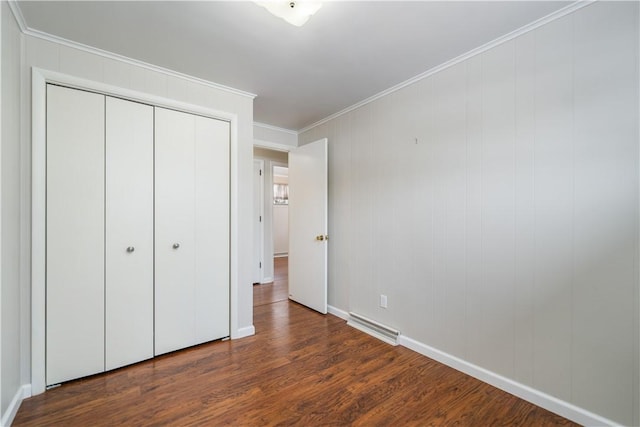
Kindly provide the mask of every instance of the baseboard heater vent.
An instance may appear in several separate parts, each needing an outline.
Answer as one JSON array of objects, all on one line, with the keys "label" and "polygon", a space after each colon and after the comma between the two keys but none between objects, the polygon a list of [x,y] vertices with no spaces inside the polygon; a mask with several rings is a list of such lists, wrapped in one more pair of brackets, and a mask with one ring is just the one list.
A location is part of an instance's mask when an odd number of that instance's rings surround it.
[{"label": "baseboard heater vent", "polygon": [[398,345],[398,339],[400,332],[394,329],[358,314],[349,311],[349,317],[346,324],[375,337],[387,343],[395,346]]}]

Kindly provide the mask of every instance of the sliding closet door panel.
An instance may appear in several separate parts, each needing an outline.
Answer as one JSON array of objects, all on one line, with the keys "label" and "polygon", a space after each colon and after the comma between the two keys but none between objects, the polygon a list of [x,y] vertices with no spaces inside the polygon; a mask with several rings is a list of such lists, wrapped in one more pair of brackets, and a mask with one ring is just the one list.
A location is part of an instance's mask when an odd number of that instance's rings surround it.
[{"label": "sliding closet door panel", "polygon": [[47,89],[47,135],[46,270],[46,383],[50,385],[104,371],[104,134],[104,96],[78,90],[49,85]]},{"label": "sliding closet door panel", "polygon": [[195,284],[196,341],[200,343],[229,336],[229,169],[229,151],[230,135],[228,122],[202,117],[196,117],[195,152],[195,186],[196,190],[195,209],[196,235]]},{"label": "sliding closet door panel", "polygon": [[107,97],[106,102],[106,230],[105,343],[106,347],[105,358],[106,369],[113,369],[153,357],[153,202],[153,106]]},{"label": "sliding closet door panel", "polygon": [[156,108],[155,129],[155,195],[155,227],[155,354],[161,354],[189,346],[195,344],[195,312],[194,308],[195,290],[195,249],[194,245],[195,223],[194,207],[195,201],[195,176],[194,172],[195,152],[195,116],[161,108]]}]

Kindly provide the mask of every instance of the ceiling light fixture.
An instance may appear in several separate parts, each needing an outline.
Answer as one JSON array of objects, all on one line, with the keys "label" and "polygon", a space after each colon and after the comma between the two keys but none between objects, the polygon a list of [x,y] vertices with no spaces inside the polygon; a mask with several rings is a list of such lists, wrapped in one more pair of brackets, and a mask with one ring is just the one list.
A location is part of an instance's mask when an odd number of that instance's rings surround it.
[{"label": "ceiling light fixture", "polygon": [[300,27],[306,23],[310,17],[318,11],[322,5],[321,2],[315,1],[296,1],[290,0],[288,1],[256,1],[257,4],[265,8],[274,15],[283,19],[293,25]]}]

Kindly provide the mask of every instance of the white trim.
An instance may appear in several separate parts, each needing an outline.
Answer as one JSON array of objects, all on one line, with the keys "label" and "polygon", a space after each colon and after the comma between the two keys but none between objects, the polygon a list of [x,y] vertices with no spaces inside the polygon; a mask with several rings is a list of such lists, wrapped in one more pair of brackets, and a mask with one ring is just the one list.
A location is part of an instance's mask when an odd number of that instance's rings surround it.
[{"label": "white trim", "polygon": [[274,254],[273,258],[283,258],[288,257],[288,252],[282,252],[284,253],[280,253]]},{"label": "white trim", "polygon": [[46,188],[46,131],[44,123],[46,123],[46,82],[44,74],[34,69],[32,73],[32,186],[31,260],[31,280],[32,284],[31,295],[31,370],[32,392],[36,394],[42,393],[46,388],[45,367],[45,342],[46,338],[45,329],[46,320],[45,315],[46,305],[45,301],[46,293],[45,289],[46,271],[45,261],[46,255],[45,237],[46,231],[46,204],[45,200]]},{"label": "white trim", "polygon": [[19,27],[22,33],[26,33],[27,27],[26,22],[19,6],[18,5],[16,0],[8,0],[8,4]]},{"label": "white trim", "polygon": [[279,127],[259,122],[253,122],[254,126],[258,127],[279,132],[287,133],[293,135],[298,136],[299,132],[295,130],[284,128]]},{"label": "white trim", "polygon": [[264,148],[277,151],[285,152],[289,152],[297,147],[285,144],[256,139],[254,139],[253,147]]},{"label": "white trim", "polygon": [[[618,424],[613,421],[533,388],[517,382],[442,351],[401,334],[398,338],[398,344],[439,362],[525,400],[577,423],[583,425],[613,426]],[[346,321],[350,317],[347,312],[329,304],[328,312]],[[351,325],[365,333],[372,335],[367,329]],[[378,336],[374,337],[382,339]]]},{"label": "white trim", "polygon": [[[265,283],[264,279],[265,257],[264,245],[265,223],[265,202],[264,198],[265,194],[265,161],[262,159],[258,159],[254,158],[253,160],[255,169],[256,162],[259,166],[260,173],[259,178],[259,199],[258,214],[260,218],[258,230],[253,230],[252,240],[255,245],[256,232],[259,232],[259,262],[257,282],[253,283]],[[255,202],[256,196],[256,189],[254,185],[252,189],[253,197],[253,202]],[[256,206],[253,206],[252,210],[254,215]],[[255,226],[255,217],[253,217],[252,222]],[[256,267],[254,264],[252,270]],[[253,252],[255,255],[255,247]],[[254,258],[253,263],[256,261]]]},{"label": "white trim", "polygon": [[299,135],[311,129],[352,111],[383,97],[450,67],[504,43],[553,21],[593,3],[598,0],[578,0],[565,7],[509,33],[471,50],[459,56],[432,68],[407,80],[380,92],[346,108],[303,128],[297,131]]},{"label": "white trim", "polygon": [[[0,427],[5,425],[3,421],[4,417],[2,415],[2,384],[3,386],[2,377],[2,369],[3,365],[2,360],[2,329],[2,294],[2,263],[0,263]],[[2,77],[3,61],[3,56],[0,52],[0,188],[2,188],[2,150],[3,134],[2,130],[3,126],[3,120],[2,107],[3,105],[2,88],[4,81]],[[0,35],[2,34],[3,20],[4,22],[2,10],[0,7]],[[2,199],[0,196],[0,224],[2,224]],[[2,260],[2,245],[0,244],[0,260]],[[2,227],[0,227],[0,242],[2,241]],[[8,409],[7,414],[12,413]],[[3,39],[0,37],[0,44]],[[11,403],[8,407],[11,408]]]},{"label": "white trim", "polygon": [[264,277],[260,283],[261,284],[265,284],[270,283],[274,281],[274,277]]},{"label": "white trim", "polygon": [[611,426],[617,424],[610,420],[567,402],[507,378],[442,351],[429,346],[406,336],[400,335],[398,340],[399,344],[423,355],[507,392],[534,404],[582,425],[601,425]]},{"label": "white trim", "polygon": [[240,309],[239,286],[240,254],[239,245],[239,235],[238,218],[240,218],[240,205],[238,185],[240,172],[238,122],[238,116],[234,114],[229,114],[233,119],[230,128],[231,133],[230,138],[230,199],[230,331],[231,339],[237,338],[239,326],[239,322],[238,318]]},{"label": "white trim", "polygon": [[328,305],[328,313],[333,315],[344,320],[348,320],[349,316],[348,312],[347,312],[336,307],[331,305]]},{"label": "white trim", "polygon": [[238,115],[138,92],[34,67],[32,71],[32,295],[32,352],[31,363],[32,375],[32,393],[37,394],[44,392],[46,383],[45,376],[45,240],[46,152],[46,83],[54,83],[85,90],[112,95],[136,101],[224,120],[230,123],[230,138],[231,160],[230,169],[231,201],[230,212],[231,218],[230,267],[230,333],[232,338],[246,336],[238,326],[239,303],[238,298],[238,269],[239,261],[238,228],[239,208],[238,185],[239,174],[238,135]]},{"label": "white trim", "polygon": [[[76,49],[92,54],[122,62],[149,70],[185,80],[227,92],[247,97],[254,99],[257,95],[252,93],[209,81],[165,68],[121,55],[70,40],[50,34],[25,26],[25,29],[21,26],[22,32],[27,35],[44,40]],[[18,10],[20,6],[15,6]],[[17,21],[21,18],[16,17]],[[19,12],[19,16],[23,16]],[[24,17],[23,20],[22,24],[24,24]]]},{"label": "white trim", "polygon": [[31,396],[31,386],[27,384],[20,387],[9,404],[0,422],[0,427],[6,427],[10,426],[14,419],[18,411],[23,400]]},{"label": "white trim", "polygon": [[247,327],[239,328],[237,331],[235,336],[232,336],[232,339],[237,339],[255,335],[255,327],[252,325]]},{"label": "white trim", "polygon": [[47,83],[60,84],[69,87],[119,97],[130,100],[155,106],[182,111],[229,121],[237,120],[237,115],[192,104],[174,100],[167,98],[136,91],[86,79],[54,71],[33,67],[33,73],[38,73],[43,76]]}]

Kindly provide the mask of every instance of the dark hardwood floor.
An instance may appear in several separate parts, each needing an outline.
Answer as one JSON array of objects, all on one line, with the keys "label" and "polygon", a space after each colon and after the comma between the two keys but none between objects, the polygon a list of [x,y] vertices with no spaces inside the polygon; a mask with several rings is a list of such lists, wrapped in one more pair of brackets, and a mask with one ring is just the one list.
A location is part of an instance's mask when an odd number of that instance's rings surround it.
[{"label": "dark hardwood floor", "polygon": [[274,280],[273,282],[260,285],[254,285],[253,292],[254,302],[254,306],[259,306],[279,301],[283,301],[288,299],[288,257],[280,257],[278,258],[274,258]]},{"label": "dark hardwood floor", "polygon": [[287,425],[310,426],[436,426],[445,425],[468,426],[533,426],[574,425],[567,420],[402,347],[393,347],[347,326],[344,321],[331,315],[323,316],[286,299],[286,259],[281,259],[274,284],[254,286],[255,301],[254,316],[256,335],[243,339],[205,344],[104,374],[71,382],[24,401],[14,421],[14,426],[145,426],[149,425],[264,426]]}]

